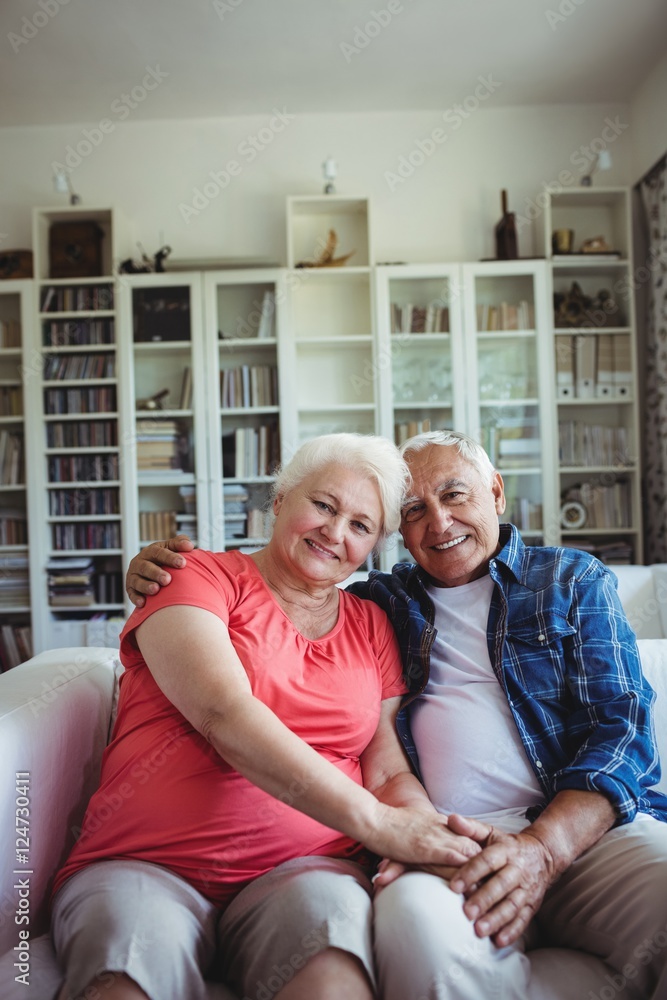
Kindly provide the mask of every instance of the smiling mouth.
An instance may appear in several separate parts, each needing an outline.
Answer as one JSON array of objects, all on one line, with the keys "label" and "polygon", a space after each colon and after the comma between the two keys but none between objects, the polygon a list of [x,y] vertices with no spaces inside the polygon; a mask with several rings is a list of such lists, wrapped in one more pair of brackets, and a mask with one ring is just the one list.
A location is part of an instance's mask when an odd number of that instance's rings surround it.
[{"label": "smiling mouth", "polygon": [[320,546],[311,539],[305,539],[306,543],[312,548],[319,553],[328,558],[333,559],[339,558],[332,552]]},{"label": "smiling mouth", "polygon": [[470,536],[462,535],[450,541],[433,546],[436,551],[444,551],[452,548],[460,544],[466,540]]}]

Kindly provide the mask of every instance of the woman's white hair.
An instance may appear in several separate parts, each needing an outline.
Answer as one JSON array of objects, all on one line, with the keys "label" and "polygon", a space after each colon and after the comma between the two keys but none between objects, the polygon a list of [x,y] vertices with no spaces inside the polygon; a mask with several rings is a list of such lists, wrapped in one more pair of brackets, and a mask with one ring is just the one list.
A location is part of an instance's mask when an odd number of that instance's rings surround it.
[{"label": "woman's white hair", "polygon": [[437,430],[422,433],[411,438],[404,442],[400,449],[400,453],[407,461],[411,455],[419,452],[430,446],[443,446],[456,448],[461,457],[473,465],[483,478],[493,481],[495,469],[488,455],[482,446],[475,440],[460,432],[449,430]]},{"label": "woman's white hair", "polygon": [[379,436],[350,433],[335,433],[320,436],[303,444],[286,465],[278,470],[272,491],[272,497],[285,496],[310,475],[330,464],[338,464],[354,471],[377,484],[382,510],[382,523],[379,542],[383,541],[399,528],[401,507],[409,479],[408,469],[397,448],[390,440]]}]

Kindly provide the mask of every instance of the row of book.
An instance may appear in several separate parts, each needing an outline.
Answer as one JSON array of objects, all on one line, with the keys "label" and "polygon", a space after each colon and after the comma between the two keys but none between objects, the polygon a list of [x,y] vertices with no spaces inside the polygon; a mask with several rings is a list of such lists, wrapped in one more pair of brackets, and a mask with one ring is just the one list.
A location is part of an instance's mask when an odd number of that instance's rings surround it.
[{"label": "row of book", "polygon": [[85,556],[50,559],[46,566],[49,605],[53,607],[86,607],[96,603],[105,604],[121,604],[123,599],[123,584],[122,573],[118,570],[105,565],[97,566],[92,558]]},{"label": "row of book", "polygon": [[429,418],[419,420],[414,420],[401,422],[395,424],[395,443],[399,446],[411,437],[431,430],[431,422]]},{"label": "row of book", "polygon": [[97,420],[93,421],[87,421],[50,422],[46,424],[47,438],[47,448],[78,448],[101,447],[113,447],[117,445],[117,425],[115,421],[107,420]]},{"label": "row of book", "polygon": [[222,436],[223,475],[227,478],[251,478],[272,475],[280,460],[280,448],[278,427],[274,425],[263,425],[258,428],[249,427],[239,428]]},{"label": "row of book", "polygon": [[24,446],[24,437],[22,433],[15,433],[2,429],[0,433],[0,485],[16,485],[25,483]]},{"label": "row of book", "polygon": [[158,510],[154,511],[139,511],[139,523],[140,537],[142,544],[160,539],[168,539],[178,534],[177,512],[173,510]]},{"label": "row of book", "polygon": [[98,413],[110,413],[116,411],[116,386],[96,386],[89,388],[56,389],[52,388],[46,389],[44,393],[45,413],[48,415]]},{"label": "row of book", "polygon": [[0,416],[22,416],[23,412],[23,397],[22,388],[19,384],[15,386],[0,386]]},{"label": "row of book", "polygon": [[420,306],[412,304],[401,304],[392,302],[390,307],[391,333],[426,333],[449,332],[449,307],[437,302],[430,303],[426,306]]},{"label": "row of book", "polygon": [[628,437],[626,428],[621,426],[592,425],[581,421],[560,421],[559,426],[559,455],[561,465],[586,467],[595,466],[612,466],[632,465],[633,461],[628,452]]},{"label": "row of book", "polygon": [[221,370],[220,375],[221,404],[223,408],[240,407],[244,408],[270,406],[277,405],[278,395],[277,366],[273,365],[249,365],[245,364],[238,367]]},{"label": "row of book", "polygon": [[88,489],[57,489],[49,491],[49,514],[53,516],[64,516],[107,515],[118,514],[120,510],[118,488],[110,487]]},{"label": "row of book", "polygon": [[49,456],[48,463],[48,477],[50,483],[67,482],[101,482],[119,479],[119,462],[118,455],[113,453],[105,454],[90,454]]},{"label": "row of book", "polygon": [[521,300],[516,304],[503,301],[498,305],[481,304],[476,306],[477,332],[521,330],[532,330],[535,326],[535,313],[534,304],[525,300]]},{"label": "row of book", "polygon": [[90,353],[81,355],[75,354],[53,355],[47,355],[44,360],[43,377],[45,381],[54,380],[97,379],[115,377],[115,357],[113,353],[98,354]]},{"label": "row of book", "polygon": [[556,337],[556,375],[557,395],[559,399],[580,398],[629,398],[632,390],[632,363],[630,338],[626,335],[600,334],[561,335]]},{"label": "row of book", "polygon": [[21,625],[3,624],[0,628],[0,669],[4,671],[10,669],[31,658],[33,653],[31,629],[29,625]]},{"label": "row of book", "polygon": [[579,529],[612,529],[627,528],[631,526],[631,500],[629,483],[625,480],[619,480],[610,484],[591,482],[585,482],[568,489],[564,499],[581,504],[585,511],[585,520]]},{"label": "row of book", "polygon": [[113,310],[114,306],[114,292],[112,284],[94,285],[48,286],[43,289],[40,304],[40,311],[44,313],[52,312],[54,313],[88,311]]},{"label": "row of book", "polygon": [[21,325],[19,320],[15,319],[0,319],[0,349],[11,349],[20,348],[21,344]]},{"label": "row of book", "polygon": [[61,551],[76,549],[113,549],[121,547],[121,535],[120,524],[116,522],[72,522],[52,524],[54,550]]},{"label": "row of book", "polygon": [[0,545],[5,546],[22,545],[27,544],[28,539],[27,534],[27,518],[25,510],[18,508],[2,508],[0,511]]},{"label": "row of book", "polygon": [[94,346],[111,344],[115,343],[114,319],[110,318],[102,319],[87,319],[60,321],[53,320],[42,322],[42,341],[44,346]]}]

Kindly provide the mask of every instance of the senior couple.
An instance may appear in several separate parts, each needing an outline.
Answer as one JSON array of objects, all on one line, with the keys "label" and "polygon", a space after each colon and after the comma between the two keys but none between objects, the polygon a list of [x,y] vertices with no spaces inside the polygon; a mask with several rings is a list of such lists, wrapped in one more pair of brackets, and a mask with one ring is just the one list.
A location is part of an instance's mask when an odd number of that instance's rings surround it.
[{"label": "senior couple", "polygon": [[[497,522],[505,507],[502,480],[479,445],[457,432],[434,432],[411,439],[400,454],[385,439],[339,434],[304,444],[275,481],[273,537],[255,554],[194,552],[186,538],[145,548],[129,567],[128,592],[137,606],[122,634],[123,673],[117,721],[81,834],[54,887],[53,936],[65,977],[61,998],[101,995],[110,1000],[204,1000],[209,978],[224,982],[242,998],[293,1000],[470,1000],[536,998],[526,942],[575,947],[599,956],[620,972],[633,961],[636,974],[624,995],[658,999],[667,988],[664,948],[638,963],[636,948],[667,925],[667,798],[651,788],[660,777],[651,716],[653,693],[641,673],[636,643],[617,597],[614,578],[598,560],[576,550],[526,547],[514,526]],[[344,590],[337,588],[399,524],[414,561]],[[122,783],[137,791],[102,825],[95,817]],[[159,752],[165,763],[134,789],[137,761]]]}]

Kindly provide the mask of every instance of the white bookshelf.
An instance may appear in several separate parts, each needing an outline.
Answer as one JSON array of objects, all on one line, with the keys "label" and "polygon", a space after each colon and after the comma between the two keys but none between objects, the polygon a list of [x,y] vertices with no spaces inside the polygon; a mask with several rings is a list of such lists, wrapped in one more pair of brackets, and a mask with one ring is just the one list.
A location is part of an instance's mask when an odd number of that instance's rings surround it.
[{"label": "white bookshelf", "polygon": [[[547,192],[545,215],[545,249],[549,270],[549,302],[554,304],[549,317],[554,339],[555,397],[553,424],[558,467],[560,497],[578,504],[558,523],[558,539],[566,544],[589,548],[602,557],[639,563],[643,562],[639,420],[637,389],[637,354],[630,191],[625,187],[581,188]],[[602,290],[610,295],[605,302],[579,309],[570,319],[562,308],[556,313],[554,296],[570,293],[575,282],[587,299],[595,301]],[[555,254],[551,235],[557,228],[573,231],[572,254]],[[595,254],[580,253],[583,241],[601,236],[605,239],[610,252]]]}]

